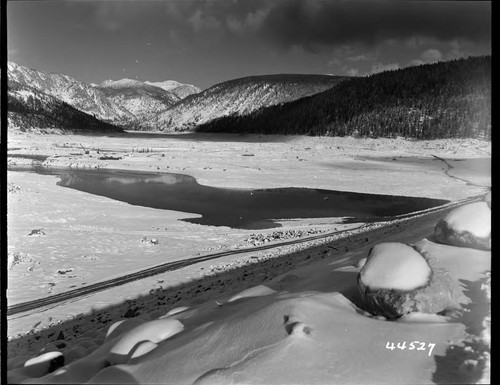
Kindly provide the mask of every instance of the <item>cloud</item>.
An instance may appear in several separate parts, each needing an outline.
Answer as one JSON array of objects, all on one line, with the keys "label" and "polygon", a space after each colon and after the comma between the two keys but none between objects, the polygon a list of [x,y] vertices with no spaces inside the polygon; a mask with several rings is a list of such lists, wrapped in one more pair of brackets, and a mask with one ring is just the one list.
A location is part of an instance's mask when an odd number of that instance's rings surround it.
[{"label": "cloud", "polygon": [[201,9],[197,9],[195,12],[188,20],[192,26],[195,32],[201,32],[219,30],[222,25],[222,23],[214,17],[208,14]]},{"label": "cloud", "polygon": [[337,46],[333,48],[332,55],[331,53],[332,58],[328,63],[329,66],[337,66],[344,62],[345,59],[353,56],[355,51],[354,52],[353,47],[352,47],[348,45],[340,45],[342,46]]},{"label": "cloud", "polygon": [[351,68],[345,72],[349,76],[358,76],[359,74],[359,70],[356,68]]},{"label": "cloud", "polygon": [[373,65],[371,69],[371,74],[374,74],[386,71],[390,71],[399,69],[400,67],[398,63],[390,63],[386,64],[380,63],[378,62]]},{"label": "cloud", "polygon": [[429,48],[421,53],[419,57],[409,62],[408,66],[416,66],[425,64],[436,63],[436,62],[444,60],[444,56],[440,50],[433,48]]},{"label": "cloud", "polygon": [[361,54],[359,55],[351,56],[346,58],[346,60],[354,62],[363,61],[369,60],[368,59],[366,54]]},{"label": "cloud", "polygon": [[199,36],[227,39],[233,37],[249,39],[254,37],[264,44],[270,43],[285,49],[300,48],[310,52],[317,52],[327,47],[355,46],[372,47],[391,41],[396,42],[404,41],[421,49],[423,42],[435,40],[443,41],[464,40],[490,42],[491,30],[491,5],[487,2],[429,1],[349,0],[203,0],[173,1],[68,1],[61,6],[73,9],[73,19],[79,19],[83,25],[92,26],[111,33],[136,34],[155,26],[162,26],[163,37],[167,38],[173,34],[186,43],[194,40]]},{"label": "cloud", "polygon": [[302,0],[289,0],[276,3],[263,24],[263,33],[281,47],[286,48],[299,45],[307,49],[314,50],[322,46],[332,46],[357,43],[372,46],[389,39],[402,40],[418,37],[433,38],[443,41],[449,41],[457,38],[482,41],[490,39],[491,33],[491,5],[487,2],[454,2],[444,1],[440,2],[424,1],[326,1]]},{"label": "cloud", "polygon": [[435,49],[431,48],[423,52],[421,56],[424,61],[430,63],[437,62],[441,60],[442,60],[443,56],[441,52],[437,49]]},{"label": "cloud", "polygon": [[7,46],[8,50],[7,55],[7,59],[8,61],[17,62],[20,58],[20,50],[17,44],[13,43],[8,43]]},{"label": "cloud", "polygon": [[166,1],[71,1],[65,4],[67,8],[73,9],[75,13],[81,13],[85,19],[84,23],[89,23],[106,31],[115,32],[119,31],[123,32],[162,25],[167,35],[174,30],[176,36],[186,39],[195,38],[197,34],[219,32],[226,34],[226,35],[252,33],[258,30],[271,9],[276,3],[275,1],[255,0],[250,1],[202,0],[180,1]]},{"label": "cloud", "polygon": [[339,58],[334,58],[329,61],[328,61],[327,65],[330,66],[337,66],[341,65],[342,62],[341,61]]},{"label": "cloud", "polygon": [[258,31],[266,17],[269,12],[269,8],[265,9],[261,9],[251,12],[241,17],[236,16],[232,14],[226,17],[226,24],[229,31],[237,34],[254,33]]},{"label": "cloud", "polygon": [[360,62],[373,61],[377,59],[378,54],[373,52],[369,53],[366,53],[354,55],[346,57],[346,60],[352,62]]},{"label": "cloud", "polygon": [[453,40],[455,41],[450,42],[450,48],[446,53],[446,59],[449,60],[465,57],[473,55],[473,52],[466,48],[457,40]]}]

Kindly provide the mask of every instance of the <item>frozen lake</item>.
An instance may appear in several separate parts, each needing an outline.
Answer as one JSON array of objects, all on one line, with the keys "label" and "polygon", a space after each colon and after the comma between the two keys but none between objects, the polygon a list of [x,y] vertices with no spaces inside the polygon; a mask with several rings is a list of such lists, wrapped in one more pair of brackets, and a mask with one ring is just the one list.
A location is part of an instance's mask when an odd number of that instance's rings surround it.
[{"label": "frozen lake", "polygon": [[42,170],[36,171],[43,174],[57,175],[60,179],[58,185],[140,206],[198,214],[202,216],[183,220],[202,225],[223,226],[242,229],[264,229],[282,226],[276,220],[283,219],[345,217],[344,222],[366,222],[408,213],[440,205],[449,201],[444,200],[358,193],[318,189],[296,188],[261,189],[257,190],[216,188],[198,184],[195,178],[187,175],[166,173],[151,173],[111,170]]}]

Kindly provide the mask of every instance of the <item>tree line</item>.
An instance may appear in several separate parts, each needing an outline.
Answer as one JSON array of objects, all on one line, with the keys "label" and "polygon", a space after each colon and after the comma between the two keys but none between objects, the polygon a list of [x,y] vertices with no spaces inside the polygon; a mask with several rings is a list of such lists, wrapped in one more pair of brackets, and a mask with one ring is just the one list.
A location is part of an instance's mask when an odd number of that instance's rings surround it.
[{"label": "tree line", "polygon": [[196,132],[213,132],[279,134],[324,135],[337,136],[356,135],[375,138],[380,137],[402,137],[424,139],[477,137],[491,138],[491,56],[480,56],[412,67],[384,72],[365,77],[355,77],[345,81],[330,89],[321,93],[291,102],[260,109],[246,116],[226,116],[196,127]]}]

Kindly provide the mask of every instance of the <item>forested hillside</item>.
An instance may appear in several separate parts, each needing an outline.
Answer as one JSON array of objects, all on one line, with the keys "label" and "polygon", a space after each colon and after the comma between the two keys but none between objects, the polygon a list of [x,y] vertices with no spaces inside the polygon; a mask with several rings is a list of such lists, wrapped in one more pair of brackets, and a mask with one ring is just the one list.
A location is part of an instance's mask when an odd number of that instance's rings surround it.
[{"label": "forested hillside", "polygon": [[178,131],[190,130],[198,125],[226,116],[243,116],[251,113],[261,108],[288,102],[319,93],[336,86],[347,78],[346,77],[323,75],[288,74],[253,76],[230,80],[213,86],[197,94],[191,95],[182,100],[170,108],[146,120],[140,124],[140,129],[147,130]]},{"label": "forested hillside", "polygon": [[99,120],[93,116],[89,115],[50,95],[48,95],[38,90],[19,83],[15,81],[9,80],[8,85],[8,117],[9,129],[18,129],[22,131],[29,131],[33,129],[38,129],[53,128],[65,131],[106,132],[114,131],[121,132],[121,128],[115,126]]},{"label": "forested hillside", "polygon": [[220,118],[197,127],[197,132],[218,132],[286,134],[331,135],[335,136],[356,135],[375,137],[389,137],[400,136],[424,139],[459,137],[491,137],[491,56],[480,56],[389,71],[365,77],[351,78],[322,93],[283,104],[260,109],[246,116],[231,116]]},{"label": "forested hillside", "polygon": [[37,90],[45,94],[53,97],[87,114],[94,116],[98,119],[115,124],[134,119],[134,115],[125,109],[115,104],[105,96],[103,92],[92,86],[69,76],[56,73],[47,73],[16,64],[9,61],[7,65],[9,82],[14,81],[21,85]]}]

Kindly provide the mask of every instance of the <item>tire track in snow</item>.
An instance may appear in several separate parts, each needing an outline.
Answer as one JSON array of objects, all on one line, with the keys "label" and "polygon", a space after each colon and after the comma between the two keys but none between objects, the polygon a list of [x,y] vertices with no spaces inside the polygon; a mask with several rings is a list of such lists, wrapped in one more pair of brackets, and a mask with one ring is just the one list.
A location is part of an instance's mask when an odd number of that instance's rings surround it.
[{"label": "tire track in snow", "polygon": [[[100,282],[47,297],[8,306],[6,314],[9,320],[20,318],[30,314],[27,312],[39,309],[43,309],[74,301],[101,291],[152,276],[179,269],[202,262],[217,259],[223,257],[266,250],[318,240],[325,239],[343,233],[359,230],[363,228],[371,228],[373,223],[365,224],[346,230],[330,232],[299,239],[290,240],[278,243],[239,249],[234,249],[180,260],[166,263],[105,281]],[[416,212],[387,218],[381,218],[379,222],[389,222],[397,220],[406,220],[422,216],[426,216],[474,201],[482,199],[482,196],[467,198],[463,200]],[[16,317],[13,316],[21,313],[27,313]]]},{"label": "tire track in snow", "polygon": [[305,238],[291,240],[278,243],[259,246],[248,248],[236,249],[189,258],[184,259],[159,265],[109,280],[92,284],[87,286],[35,300],[8,306],[7,311],[7,316],[49,306],[57,303],[68,302],[75,298],[84,296],[110,288],[166,272],[180,269],[195,264],[202,262],[220,258],[226,256],[255,252],[312,241],[339,234],[345,231],[350,231],[358,229],[367,225],[361,225],[351,229],[325,233]]}]

